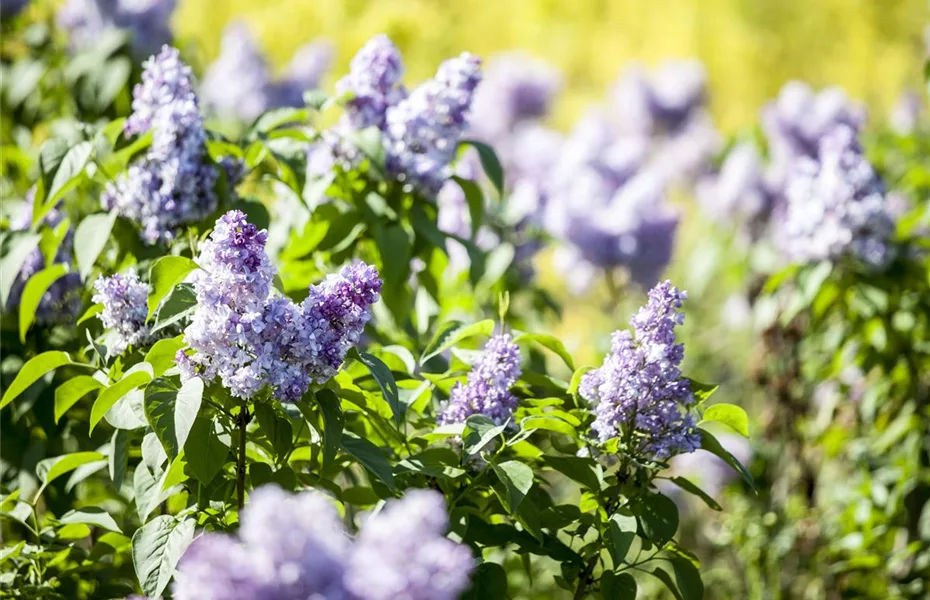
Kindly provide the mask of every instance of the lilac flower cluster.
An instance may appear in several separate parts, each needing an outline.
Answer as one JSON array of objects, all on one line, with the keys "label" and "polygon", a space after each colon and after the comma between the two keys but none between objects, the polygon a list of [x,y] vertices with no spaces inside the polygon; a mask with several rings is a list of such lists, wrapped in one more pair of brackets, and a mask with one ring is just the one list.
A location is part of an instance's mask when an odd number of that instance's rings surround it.
[{"label": "lilac flower cluster", "polygon": [[238,539],[223,534],[206,533],[194,542],[182,558],[172,591],[176,600],[268,600],[305,600],[309,598],[325,598],[329,600],[453,600],[467,587],[474,560],[469,549],[444,537],[448,519],[442,496],[434,491],[416,490],[408,492],[403,499],[390,501],[382,512],[366,518],[355,541],[349,537],[332,503],[314,490],[291,495],[273,485],[254,490],[243,512]]},{"label": "lilac flower cluster", "polygon": [[359,130],[369,127],[385,128],[388,108],[395,105],[405,98],[407,94],[402,82],[404,68],[400,52],[386,35],[380,34],[368,41],[351,60],[350,73],[337,82],[336,89],[339,94],[347,94],[351,96],[346,103],[347,128]]},{"label": "lilac flower cluster", "polygon": [[255,39],[245,24],[240,22],[233,22],[224,29],[219,57],[207,69],[201,88],[201,95],[205,104],[224,117],[231,117],[250,122],[268,109],[288,106],[295,107],[303,106],[303,92],[318,87],[331,62],[333,51],[327,42],[315,42],[304,46],[297,50],[281,78],[273,78],[270,68]]},{"label": "lilac flower cluster", "polygon": [[166,46],[159,53],[146,61],[141,83],[134,88],[133,112],[125,123],[126,134],[139,134],[152,131],[152,144],[145,156],[129,167],[128,172],[107,187],[102,197],[102,204],[107,210],[115,208],[124,216],[138,222],[142,227],[142,238],[149,244],[172,239],[178,226],[204,218],[215,209],[217,200],[213,189],[217,176],[215,169],[205,162],[205,135],[197,98],[193,91],[193,76],[190,68],[182,62],[176,49]]},{"label": "lilac flower cluster", "polygon": [[[79,314],[82,306],[80,291],[81,287],[80,275],[75,272],[69,272],[55,281],[48,289],[41,299],[36,312],[36,323],[49,325],[67,322]],[[6,310],[19,306],[26,285],[31,277],[48,266],[40,248],[34,248],[27,256],[13,282],[6,303]],[[11,224],[11,231],[26,231],[32,226],[35,188],[31,188],[27,194],[23,212]],[[53,263],[71,265],[71,251],[73,244],[73,233],[69,228],[56,252]],[[64,215],[56,208],[51,208],[41,221],[46,228],[54,228],[62,222]]]},{"label": "lilac flower cluster", "polygon": [[458,382],[451,391],[449,400],[442,405],[436,421],[440,424],[464,423],[469,416],[480,414],[489,418],[497,424],[502,425],[511,417],[517,406],[519,400],[510,390],[522,373],[520,366],[521,358],[519,348],[508,334],[499,334],[490,338],[485,346],[481,357],[467,376],[467,383]]},{"label": "lilac flower cluster", "polygon": [[798,261],[834,260],[849,256],[871,267],[882,268],[894,257],[889,242],[895,228],[895,223],[886,206],[884,185],[864,155],[855,131],[847,126],[838,126],[821,139],[817,159],[801,158],[792,173],[786,191],[787,201],[785,221],[781,230],[783,247],[788,255]]},{"label": "lilac flower cluster", "polygon": [[128,33],[131,47],[136,54],[142,56],[149,55],[171,40],[170,19],[177,4],[176,0],[148,0],[141,2],[137,0],[69,0],[58,9],[56,17],[59,26],[68,32],[71,47],[75,50],[93,47],[105,31],[113,29],[124,30]]},{"label": "lilac flower cluster", "polygon": [[334,375],[349,348],[356,344],[370,316],[369,308],[379,297],[381,282],[375,269],[362,263],[347,266],[337,275],[330,275],[319,285],[311,286],[307,297],[299,306],[285,297],[272,294],[271,286],[276,272],[265,250],[267,234],[246,221],[245,214],[232,210],[219,219],[210,238],[203,243],[197,261],[203,270],[195,272],[192,278],[199,304],[185,333],[186,342],[194,352],[179,351],[177,358],[184,379],[199,376],[209,381],[218,378],[235,397],[250,398],[267,386],[278,400],[289,402],[298,400],[313,382],[323,382]]},{"label": "lilac flower cluster", "polygon": [[602,442],[618,436],[628,445],[628,451],[638,455],[664,460],[677,454],[690,452],[701,447],[693,416],[687,410],[695,401],[688,380],[682,376],[679,367],[684,355],[684,345],[676,342],[675,327],[683,323],[684,315],[680,310],[686,295],[666,280],[650,290],[648,303],[630,321],[634,333],[625,330],[614,332],[611,351],[601,366],[583,376],[579,390],[580,395],[592,404],[595,418],[592,428]]},{"label": "lilac flower cluster", "polygon": [[103,304],[103,309],[97,316],[107,330],[111,332],[108,350],[115,355],[121,354],[127,347],[142,344],[151,339],[150,329],[146,324],[147,312],[147,301],[150,286],[140,281],[135,272],[124,274],[117,274],[107,277],[100,277],[94,284],[93,302]]}]

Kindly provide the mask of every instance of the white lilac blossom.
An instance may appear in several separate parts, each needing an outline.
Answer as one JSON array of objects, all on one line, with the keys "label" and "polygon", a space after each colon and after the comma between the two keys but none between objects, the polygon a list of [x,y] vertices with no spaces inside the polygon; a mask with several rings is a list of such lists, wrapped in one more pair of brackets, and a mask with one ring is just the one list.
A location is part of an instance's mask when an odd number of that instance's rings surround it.
[{"label": "white lilac blossom", "polygon": [[133,52],[138,55],[144,56],[156,51],[162,45],[171,42],[170,18],[177,4],[176,0],[68,0],[58,10],[56,17],[59,26],[68,33],[71,49],[78,50],[93,47],[106,31],[115,29],[127,31]]},{"label": "white lilac blossom", "polygon": [[280,80],[275,78],[255,38],[243,22],[233,22],[226,27],[222,37],[220,55],[208,68],[202,82],[201,91],[204,104],[224,117],[232,117],[250,122],[269,109],[287,106],[302,107],[304,91],[317,88],[331,61],[332,51],[328,43],[322,42],[308,44],[297,51]]},{"label": "white lilac blossom", "polygon": [[475,562],[469,550],[445,537],[448,520],[443,499],[437,492],[420,490],[408,492],[403,499],[389,501],[383,511],[365,519],[356,540],[351,539],[331,501],[314,489],[292,495],[274,486],[264,486],[253,491],[242,514],[240,531],[237,537],[216,533],[205,533],[192,544],[180,561],[172,592],[176,600],[305,600],[316,598],[332,600],[454,600],[467,586]]},{"label": "white lilac blossom", "polygon": [[348,590],[359,600],[455,600],[468,587],[470,574],[474,566],[474,560],[468,548],[445,537],[445,532],[448,527],[448,517],[444,500],[440,494],[431,490],[411,490],[399,501],[389,502],[381,512],[365,520],[352,550],[348,564],[346,582]]},{"label": "white lilac blossom", "polygon": [[486,416],[497,424],[504,424],[512,415],[518,404],[518,399],[510,390],[522,373],[520,366],[521,358],[519,348],[508,334],[498,334],[489,339],[480,358],[468,375],[466,383],[457,382],[451,391],[449,400],[443,404],[437,417],[438,424],[464,423],[469,416],[478,414]]},{"label": "white lilac blossom", "polygon": [[895,228],[895,224],[886,207],[884,185],[863,153],[855,129],[840,125],[822,139],[817,158],[800,158],[791,174],[786,192],[787,204],[781,242],[785,251],[792,259],[802,262],[833,260],[850,257],[874,268],[883,268],[893,256],[890,240]]},{"label": "white lilac blossom", "polygon": [[351,96],[346,103],[346,128],[359,130],[372,126],[385,129],[388,108],[396,104],[406,97],[406,91],[402,83],[404,69],[400,52],[386,35],[380,34],[368,41],[352,59],[349,74],[338,81],[336,85],[337,93]]},{"label": "white lilac blossom", "polygon": [[146,324],[147,312],[147,300],[149,293],[149,286],[141,281],[133,271],[125,274],[118,273],[108,277],[100,277],[94,284],[93,302],[103,304],[103,309],[97,316],[107,330],[111,332],[109,349],[114,356],[120,354],[128,347],[144,343],[151,338],[150,328]]},{"label": "white lilac blossom", "polygon": [[701,446],[693,416],[687,411],[695,402],[688,379],[683,377],[679,367],[684,356],[684,345],[676,342],[675,327],[683,323],[684,315],[680,310],[687,295],[666,281],[654,287],[649,293],[649,301],[630,321],[633,331],[620,330],[613,334],[611,350],[600,367],[587,373],[582,379],[579,389],[580,395],[591,404],[596,418],[591,428],[602,442],[618,436],[627,445],[627,451],[637,455],[663,460],[678,454],[690,452]]},{"label": "white lilac blossom", "polygon": [[[69,272],[53,282],[41,299],[35,313],[37,323],[49,325],[67,322],[78,314],[82,305],[80,293],[82,280],[77,272]],[[5,310],[19,306],[25,287],[32,276],[49,266],[40,248],[34,248],[25,259],[11,286]],[[11,231],[24,231],[31,228],[33,215],[35,187],[28,191],[22,213],[11,222]],[[71,252],[73,244],[73,234],[70,226],[56,252],[52,263],[71,266]],[[53,230],[66,218],[57,207],[52,207],[42,219],[43,226]]]},{"label": "white lilac blossom", "polygon": [[555,96],[563,85],[560,73],[549,65],[520,53],[513,53],[498,56],[491,60],[484,72],[484,78],[475,93],[472,112],[472,130],[476,137],[498,145],[497,141],[505,141],[518,124],[547,117]]},{"label": "white lilac blossom", "polygon": [[134,88],[133,112],[127,120],[124,129],[127,134],[141,134],[152,131],[152,144],[145,156],[130,166],[128,171],[107,187],[101,199],[104,209],[115,209],[122,215],[139,223],[142,228],[142,239],[149,244],[173,239],[177,227],[203,218],[214,210],[217,200],[213,188],[217,175],[213,166],[205,162],[205,135],[197,98],[193,91],[191,69],[181,61],[177,49],[166,46],[159,53],[146,61],[141,83]]},{"label": "white lilac blossom", "polygon": [[247,222],[244,213],[231,211],[218,220],[210,238],[203,243],[197,261],[202,269],[191,277],[199,302],[185,333],[185,340],[193,352],[179,351],[177,358],[183,379],[198,376],[210,381],[216,378],[236,397],[251,398],[262,389],[269,388],[276,398],[287,403],[298,400],[313,382],[323,383],[333,376],[350,348],[357,344],[370,315],[369,308],[379,297],[381,282],[375,269],[360,262],[344,267],[339,274],[327,276],[321,284],[311,286],[307,298],[299,305],[272,292],[271,285],[276,272],[265,249],[268,234]]},{"label": "white lilac blossom", "polygon": [[389,171],[404,182],[431,195],[435,195],[452,173],[451,163],[454,159],[457,147],[468,127],[468,116],[474,91],[481,79],[480,60],[467,52],[458,57],[444,61],[440,66],[435,77],[419,86],[405,99],[388,109],[386,123],[387,165]]}]

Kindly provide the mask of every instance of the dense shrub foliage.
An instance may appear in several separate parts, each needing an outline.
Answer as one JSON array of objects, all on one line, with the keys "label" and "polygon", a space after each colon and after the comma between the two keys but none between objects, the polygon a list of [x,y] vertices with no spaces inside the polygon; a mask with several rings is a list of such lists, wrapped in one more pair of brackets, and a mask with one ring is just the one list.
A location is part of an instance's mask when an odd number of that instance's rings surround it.
[{"label": "dense shrub foliage", "polygon": [[[300,50],[284,74],[274,77],[242,24],[228,29],[222,56],[199,81],[166,24],[174,3],[72,2],[42,23],[39,9],[3,21],[3,229],[0,277],[3,353],[0,596],[16,598],[97,598],[415,600],[470,598],[924,598],[930,578],[930,292],[930,145],[918,102],[892,132],[868,127],[862,108],[836,88],[819,91],[795,81],[764,109],[757,134],[726,142],[709,116],[705,69],[693,60],[626,68],[606,100],[564,135],[543,123],[561,84],[558,72],[519,53],[484,61],[468,52],[437,62],[435,76],[416,84],[405,79],[403,56],[388,36],[378,35],[362,46],[330,96],[319,85],[329,52],[317,43]],[[730,255],[712,266],[726,291],[734,339],[749,330],[757,350],[743,376],[699,342],[709,300],[682,290],[663,275],[691,219],[703,228],[699,247]],[[579,308],[547,290],[539,270],[553,271],[573,294],[606,288],[609,327],[585,342],[586,367],[551,330],[552,322]],[[688,377],[692,367],[727,381],[720,387]]]}]

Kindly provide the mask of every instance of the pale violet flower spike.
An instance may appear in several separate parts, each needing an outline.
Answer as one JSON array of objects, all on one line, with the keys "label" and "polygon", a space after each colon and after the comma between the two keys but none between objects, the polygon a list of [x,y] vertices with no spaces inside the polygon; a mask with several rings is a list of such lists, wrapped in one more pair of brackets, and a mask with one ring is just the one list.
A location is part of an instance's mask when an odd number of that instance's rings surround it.
[{"label": "pale violet flower spike", "polygon": [[386,35],[380,34],[371,39],[359,51],[351,61],[349,74],[337,81],[336,88],[338,94],[347,94],[351,96],[346,105],[347,128],[362,129],[373,126],[384,129],[388,108],[400,102],[407,95],[402,83],[404,69],[400,52]]},{"label": "pale violet flower spike", "polygon": [[486,416],[497,424],[504,424],[512,415],[518,404],[518,398],[509,390],[521,376],[521,357],[519,348],[508,334],[499,334],[490,338],[483,350],[481,357],[469,373],[465,385],[458,381],[451,391],[449,400],[443,405],[437,418],[438,424],[464,423],[469,416],[478,414]]},{"label": "pale violet flower spike", "polygon": [[107,277],[100,277],[94,284],[93,302],[103,304],[103,309],[97,316],[105,327],[112,335],[108,344],[111,354],[116,355],[121,354],[127,347],[142,344],[151,338],[150,328],[146,324],[149,286],[141,281],[133,271],[125,274],[117,274]]},{"label": "pale violet flower spike", "polygon": [[182,62],[176,49],[166,46],[159,53],[145,62],[142,80],[134,89],[133,112],[126,121],[124,129],[127,134],[141,134],[152,131],[152,143],[146,155],[130,166],[127,172],[108,185],[101,199],[104,209],[115,209],[122,215],[141,224],[143,241],[149,244],[172,240],[179,226],[202,219],[213,211],[218,201],[213,188],[217,178],[215,169],[205,162],[205,134],[197,98],[193,91],[191,68]]},{"label": "pale violet flower spike", "polygon": [[782,246],[791,259],[803,262],[838,259],[849,256],[875,268],[883,268],[893,257],[890,241],[896,224],[887,210],[884,185],[864,155],[857,139],[856,130],[841,125],[822,139],[817,159],[804,158],[800,160],[790,177],[787,189],[787,209],[782,231]]},{"label": "pale violet flower spike", "polygon": [[176,0],[67,0],[58,10],[56,17],[58,25],[68,33],[70,46],[74,51],[93,47],[107,30],[118,29],[126,32],[134,54],[144,56],[156,51],[162,45],[170,42],[172,38],[170,23],[170,18],[177,4]]},{"label": "pale violet flower spike", "polygon": [[684,315],[680,310],[686,295],[666,280],[650,290],[648,303],[630,321],[634,333],[623,330],[614,333],[611,350],[600,367],[587,373],[582,379],[579,389],[580,396],[591,403],[595,418],[592,428],[602,442],[617,437],[629,444],[628,451],[638,455],[664,460],[677,454],[690,452],[701,446],[693,415],[687,411],[695,402],[688,379],[683,377],[679,368],[684,355],[684,345],[676,342],[675,327],[683,323]]},{"label": "pale violet flower spike", "polygon": [[386,136],[388,170],[400,180],[433,197],[444,183],[452,174],[451,166],[457,147],[468,127],[468,116],[474,92],[481,78],[479,58],[464,52],[460,57],[443,62],[434,78],[420,85],[405,100],[388,109]]}]

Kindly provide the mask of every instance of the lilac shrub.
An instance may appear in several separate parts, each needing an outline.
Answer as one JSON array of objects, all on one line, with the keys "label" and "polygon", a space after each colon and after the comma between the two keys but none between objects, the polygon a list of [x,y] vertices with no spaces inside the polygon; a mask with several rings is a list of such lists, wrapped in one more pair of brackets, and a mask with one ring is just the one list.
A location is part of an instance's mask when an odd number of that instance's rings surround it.
[{"label": "lilac shrub", "polygon": [[166,46],[159,53],[146,61],[141,83],[134,88],[133,112],[125,123],[125,134],[141,134],[152,131],[152,144],[145,156],[131,165],[126,173],[108,185],[101,199],[103,207],[108,210],[115,209],[122,215],[140,224],[144,241],[149,244],[170,241],[179,226],[202,219],[215,210],[217,199],[213,187],[217,177],[214,167],[205,162],[205,135],[197,97],[193,90],[193,76],[190,68],[182,62],[176,49]]},{"label": "lilac shrub", "polygon": [[349,536],[332,502],[322,494],[312,490],[292,495],[273,485],[254,490],[242,514],[242,524],[237,538],[217,533],[206,533],[194,542],[180,562],[172,593],[177,600],[203,600],[236,598],[240,600],[303,600],[309,598],[356,600],[454,600],[467,587],[474,562],[469,549],[444,537],[448,522],[444,500],[437,492],[418,490],[408,492],[403,499],[390,501],[382,511],[366,518],[355,541]]},{"label": "lilac shrub", "polygon": [[683,377],[679,367],[684,356],[684,345],[676,342],[675,327],[683,323],[684,315],[680,310],[686,295],[666,280],[649,291],[649,301],[630,321],[633,332],[623,330],[614,332],[611,349],[602,366],[584,375],[579,388],[580,395],[592,405],[595,418],[592,428],[601,443],[618,436],[630,454],[664,460],[678,454],[691,452],[700,447],[700,440],[694,419],[689,410],[696,402],[688,379]]}]

